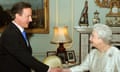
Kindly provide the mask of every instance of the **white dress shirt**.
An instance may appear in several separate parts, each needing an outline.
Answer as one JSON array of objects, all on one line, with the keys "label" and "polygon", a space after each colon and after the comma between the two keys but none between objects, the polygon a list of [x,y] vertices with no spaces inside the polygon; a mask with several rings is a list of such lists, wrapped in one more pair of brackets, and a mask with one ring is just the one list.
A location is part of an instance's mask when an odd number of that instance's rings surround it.
[{"label": "white dress shirt", "polygon": [[89,70],[91,72],[120,72],[120,50],[117,48],[113,46],[110,48],[108,49],[110,50],[105,51],[107,52],[102,53],[97,50],[98,49],[93,49],[90,53],[89,55],[88,53],[88,55],[83,63],[80,65],[75,66],[70,68],[71,71],[74,72],[83,72],[87,70]]},{"label": "white dress shirt", "polygon": [[24,30],[24,28],[23,28],[14,21],[11,22],[16,25],[16,26],[21,32],[21,34]]}]

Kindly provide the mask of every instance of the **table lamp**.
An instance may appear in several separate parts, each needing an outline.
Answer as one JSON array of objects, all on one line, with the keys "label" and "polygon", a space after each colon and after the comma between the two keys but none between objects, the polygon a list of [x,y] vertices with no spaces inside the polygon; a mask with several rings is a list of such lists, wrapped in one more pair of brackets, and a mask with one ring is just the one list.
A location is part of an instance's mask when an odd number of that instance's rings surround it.
[{"label": "table lamp", "polygon": [[54,35],[52,40],[51,43],[55,44],[59,44],[59,47],[57,49],[57,54],[56,55],[60,57],[62,61],[63,64],[67,62],[68,61],[67,56],[66,49],[64,48],[64,44],[67,43],[71,43],[72,41],[72,40],[68,34],[68,29],[67,31],[68,27],[66,26],[62,27],[54,27]]}]

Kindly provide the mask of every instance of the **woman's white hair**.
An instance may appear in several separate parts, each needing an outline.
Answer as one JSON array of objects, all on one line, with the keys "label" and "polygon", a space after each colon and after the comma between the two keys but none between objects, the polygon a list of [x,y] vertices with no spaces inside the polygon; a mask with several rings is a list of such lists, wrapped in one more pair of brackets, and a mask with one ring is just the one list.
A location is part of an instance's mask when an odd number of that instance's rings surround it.
[{"label": "woman's white hair", "polygon": [[110,27],[104,24],[103,24],[97,23],[99,24],[95,24],[93,27],[93,30],[97,32],[99,37],[105,41],[105,42],[110,43],[112,39],[112,31]]}]

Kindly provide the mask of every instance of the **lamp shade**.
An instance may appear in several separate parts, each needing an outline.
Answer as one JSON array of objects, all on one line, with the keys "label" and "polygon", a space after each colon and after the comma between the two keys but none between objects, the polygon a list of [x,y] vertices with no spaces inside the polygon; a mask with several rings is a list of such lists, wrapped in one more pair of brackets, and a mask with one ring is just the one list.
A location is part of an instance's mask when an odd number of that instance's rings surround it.
[{"label": "lamp shade", "polygon": [[61,43],[71,43],[72,41],[72,40],[68,34],[68,27],[66,26],[62,27],[54,27],[54,35],[52,40],[51,43],[56,43],[54,44]]}]

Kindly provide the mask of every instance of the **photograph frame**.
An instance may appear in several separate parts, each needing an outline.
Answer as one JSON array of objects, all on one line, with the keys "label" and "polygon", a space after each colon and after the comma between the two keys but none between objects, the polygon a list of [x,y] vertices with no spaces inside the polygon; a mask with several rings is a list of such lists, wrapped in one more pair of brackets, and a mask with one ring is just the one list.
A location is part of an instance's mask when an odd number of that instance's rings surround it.
[{"label": "photograph frame", "polygon": [[75,63],[76,62],[76,58],[74,50],[69,50],[71,51],[67,51],[67,58],[69,63]]},{"label": "photograph frame", "polygon": [[[33,12],[32,16],[32,20],[31,24],[28,25],[30,25],[29,28],[25,29],[27,33],[31,33],[31,34],[35,33],[40,34],[48,34],[49,32],[49,0],[38,0],[33,2],[32,0],[28,0],[30,1],[25,1],[23,2],[27,2],[31,4]],[[8,0],[9,3],[7,4],[3,2],[1,1],[3,0],[0,0],[1,4],[0,4],[4,11],[5,12],[7,12],[10,16],[10,9],[12,8],[13,4],[16,4],[14,3],[19,2],[23,0],[13,1],[9,2]],[[9,22],[13,19],[11,19],[7,24],[3,24],[0,28],[0,32],[2,33],[8,24],[9,23],[11,23]]]},{"label": "photograph frame", "polygon": [[47,51],[47,57],[50,56],[56,55],[56,51]]}]

